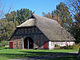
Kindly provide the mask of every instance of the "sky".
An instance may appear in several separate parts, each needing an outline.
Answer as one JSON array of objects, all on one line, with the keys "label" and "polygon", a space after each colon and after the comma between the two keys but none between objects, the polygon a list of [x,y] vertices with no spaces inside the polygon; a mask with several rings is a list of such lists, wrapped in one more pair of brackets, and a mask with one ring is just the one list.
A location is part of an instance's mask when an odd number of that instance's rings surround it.
[{"label": "sky", "polygon": [[51,12],[56,9],[56,5],[60,4],[58,3],[65,1],[63,0],[1,0],[3,7],[4,5],[5,13],[8,13],[10,8],[12,9],[9,11],[13,11],[20,10],[22,8],[26,8],[33,11],[34,12],[35,10],[35,14],[42,16],[42,12],[49,13],[47,12]]}]

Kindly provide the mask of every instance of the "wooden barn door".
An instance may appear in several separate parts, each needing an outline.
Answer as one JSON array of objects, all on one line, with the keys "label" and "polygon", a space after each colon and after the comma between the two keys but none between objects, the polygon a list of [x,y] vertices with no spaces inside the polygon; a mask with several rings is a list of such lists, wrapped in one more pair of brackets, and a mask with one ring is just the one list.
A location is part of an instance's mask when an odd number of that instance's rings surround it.
[{"label": "wooden barn door", "polygon": [[13,42],[9,42],[10,49],[11,48],[13,48]]},{"label": "wooden barn door", "polygon": [[48,49],[48,42],[45,42],[44,45],[44,49]]}]

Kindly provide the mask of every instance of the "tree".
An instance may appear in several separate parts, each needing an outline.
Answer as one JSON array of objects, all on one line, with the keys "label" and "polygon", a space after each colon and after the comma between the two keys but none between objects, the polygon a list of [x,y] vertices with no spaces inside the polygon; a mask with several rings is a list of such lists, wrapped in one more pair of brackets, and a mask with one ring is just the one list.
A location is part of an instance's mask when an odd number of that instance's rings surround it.
[{"label": "tree", "polygon": [[8,21],[13,21],[15,24],[16,20],[19,24],[19,25],[31,17],[32,13],[33,12],[28,9],[19,9],[21,10],[13,11],[5,15]]},{"label": "tree", "polygon": [[74,16],[75,14],[80,12],[80,0],[66,0],[66,4],[69,8],[70,11]]},{"label": "tree", "polygon": [[60,17],[61,22],[61,26],[65,28],[69,28],[71,26],[72,20],[71,13],[70,15],[69,8],[62,2],[60,2],[59,6],[58,4],[55,11],[53,12],[56,14]]},{"label": "tree", "polygon": [[[66,4],[69,8],[70,12],[71,12],[73,17],[74,17],[73,20],[74,18],[77,23],[79,27],[80,25],[80,0],[66,0]],[[71,7],[73,8],[70,8]]]},{"label": "tree", "polygon": [[1,39],[0,40],[8,40],[11,35],[15,29],[15,25],[13,21],[11,21],[7,22],[7,19],[4,19],[0,20],[0,28],[1,26],[0,31],[2,31],[1,35],[0,33]]},{"label": "tree", "polygon": [[31,17],[32,13],[33,12],[28,9],[20,9],[22,10],[17,10],[17,20],[20,25],[22,23]]},{"label": "tree", "polygon": [[78,14],[77,12],[74,16],[75,19],[77,23],[78,27],[80,27],[80,11]]},{"label": "tree", "polygon": [[[8,13],[10,12],[12,8],[13,0],[10,2],[9,1],[10,5],[9,6],[5,5],[8,3],[4,2],[6,1],[0,0],[0,19],[5,17],[5,9],[7,14]],[[10,7],[7,9],[7,11],[5,7]]]},{"label": "tree", "polygon": [[51,19],[53,18],[52,14],[49,12],[47,13],[49,14],[47,14],[43,12],[43,14],[42,12],[43,16]]},{"label": "tree", "polygon": [[73,23],[70,29],[70,33],[73,35],[76,40],[76,43],[79,43],[80,41],[80,28],[77,24],[76,26],[76,23]]},{"label": "tree", "polygon": [[0,17],[1,19],[4,15],[4,7],[2,1],[0,0]]},{"label": "tree", "polygon": [[[69,8],[70,11],[72,15],[74,20],[76,21],[74,22],[73,23],[70,29],[71,34],[76,38],[77,43],[79,43],[80,41],[80,0],[66,0],[66,4]],[[71,8],[70,9],[70,7],[71,7]],[[76,23],[75,24],[75,22],[76,22]]]},{"label": "tree", "polygon": [[[18,23],[17,20],[17,12],[15,11],[11,11],[13,12],[8,13],[5,15],[8,22],[11,21],[13,21],[15,23],[15,27],[20,23]],[[16,26],[16,21],[17,23],[17,24]]]},{"label": "tree", "polygon": [[48,18],[49,18],[56,20],[60,25],[61,23],[61,26],[65,28],[67,30],[71,27],[72,19],[72,17],[69,11],[69,9],[62,1],[60,4],[56,6],[56,10],[55,10],[50,13],[49,11],[48,14],[43,13],[43,17],[44,16]]},{"label": "tree", "polygon": [[60,25],[61,23],[60,17],[56,14],[56,13],[52,12],[53,18],[52,19],[56,20]]},{"label": "tree", "polygon": [[0,40],[8,40],[10,36],[11,36],[13,32],[16,28],[16,26],[17,26],[25,21],[31,17],[32,13],[33,12],[28,9],[20,9],[22,10],[17,10],[17,13],[16,11],[12,11],[12,12],[6,14],[4,19],[3,17],[0,21],[0,33],[1,31],[0,36]]},{"label": "tree", "polygon": [[11,11],[13,12],[8,13],[5,15],[7,20],[10,21],[16,22],[15,21],[17,16],[17,12],[15,11]]},{"label": "tree", "polygon": [[56,14],[55,15],[53,11],[52,13],[48,12],[47,14],[43,12],[43,14],[42,12],[43,16],[54,20],[56,20],[60,25],[61,23],[60,17]]}]

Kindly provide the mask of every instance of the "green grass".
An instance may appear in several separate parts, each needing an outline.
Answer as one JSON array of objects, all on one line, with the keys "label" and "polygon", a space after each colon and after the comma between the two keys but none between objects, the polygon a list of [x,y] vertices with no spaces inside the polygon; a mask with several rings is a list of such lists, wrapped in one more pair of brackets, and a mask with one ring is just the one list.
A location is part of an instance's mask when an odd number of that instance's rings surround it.
[{"label": "green grass", "polygon": [[71,52],[78,51],[78,49],[72,49],[68,50],[70,49],[66,50],[65,49],[51,50],[29,50],[15,49],[6,49],[2,47],[0,47],[0,60],[3,60],[14,59],[27,57],[31,57],[38,56],[47,55],[59,53],[64,53]]}]

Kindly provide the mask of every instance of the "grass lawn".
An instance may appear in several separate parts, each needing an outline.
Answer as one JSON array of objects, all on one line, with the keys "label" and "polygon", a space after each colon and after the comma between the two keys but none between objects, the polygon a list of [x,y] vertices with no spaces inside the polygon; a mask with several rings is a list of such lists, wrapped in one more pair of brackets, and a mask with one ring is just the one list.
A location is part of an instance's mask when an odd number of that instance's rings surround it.
[{"label": "grass lawn", "polygon": [[65,49],[51,50],[29,50],[15,49],[6,49],[2,47],[0,47],[0,60],[4,60],[13,59],[19,58],[30,57],[38,56],[47,55],[59,53],[64,53],[71,52],[78,51],[78,49],[72,49],[68,50],[70,49],[66,50]]}]

